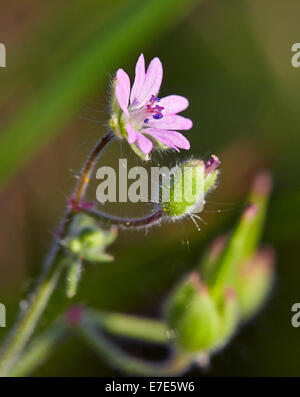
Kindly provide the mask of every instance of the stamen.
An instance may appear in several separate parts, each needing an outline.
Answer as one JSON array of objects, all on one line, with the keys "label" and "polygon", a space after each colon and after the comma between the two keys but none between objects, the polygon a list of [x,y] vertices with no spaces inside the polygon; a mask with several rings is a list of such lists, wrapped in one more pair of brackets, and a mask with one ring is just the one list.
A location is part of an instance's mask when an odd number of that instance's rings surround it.
[{"label": "stamen", "polygon": [[150,100],[151,107],[155,102],[156,100],[156,98],[152,93]]},{"label": "stamen", "polygon": [[[149,102],[146,106],[146,111],[149,113],[153,114],[153,118],[158,120],[159,119],[163,118],[163,116],[162,112],[164,109],[164,107],[158,105],[154,105],[155,103],[160,101],[160,98],[158,98],[153,95],[150,96]],[[146,124],[150,121],[149,120],[147,117],[144,121],[145,125]]]}]

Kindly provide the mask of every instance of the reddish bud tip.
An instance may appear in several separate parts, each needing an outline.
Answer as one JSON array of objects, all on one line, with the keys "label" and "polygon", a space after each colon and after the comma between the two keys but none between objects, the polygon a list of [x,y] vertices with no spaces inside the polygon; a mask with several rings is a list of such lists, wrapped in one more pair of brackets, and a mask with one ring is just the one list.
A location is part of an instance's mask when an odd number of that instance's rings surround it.
[{"label": "reddish bud tip", "polygon": [[75,305],[68,309],[68,310],[65,315],[65,319],[68,325],[72,326],[76,326],[80,323],[84,310],[83,306],[79,305]]},{"label": "reddish bud tip", "polygon": [[245,220],[250,220],[254,219],[257,214],[258,210],[258,207],[254,204],[250,203],[252,204],[247,205],[249,206],[245,209],[243,216]]},{"label": "reddish bud tip", "polygon": [[256,259],[258,263],[260,266],[264,266],[268,268],[273,267],[275,263],[275,259],[276,257],[275,252],[272,247],[266,246],[264,246],[257,252]]},{"label": "reddish bud tip", "polygon": [[207,295],[209,291],[208,288],[208,286],[207,285],[202,283],[200,286],[199,292],[201,293],[199,294],[203,294]]},{"label": "reddish bud tip", "polygon": [[241,269],[240,275],[245,278],[254,277],[258,273],[263,274],[269,274],[273,272],[273,268],[275,263],[275,254],[274,250],[270,247],[263,247],[251,258],[244,263]]},{"label": "reddish bud tip", "polygon": [[264,195],[268,195],[272,187],[272,179],[269,173],[265,171],[266,172],[262,172],[256,176],[253,182],[253,192],[259,194]]},{"label": "reddish bud tip", "polygon": [[207,294],[208,293],[208,289],[207,285],[201,282],[201,280],[200,276],[198,272],[194,271],[189,276],[189,280],[191,283],[199,293]]},{"label": "reddish bud tip", "polygon": [[233,287],[227,287],[225,293],[225,298],[228,300],[235,300],[236,298],[236,293]]},{"label": "reddish bud tip", "polygon": [[212,155],[210,159],[205,163],[205,175],[206,175],[214,171],[221,163],[218,157],[214,155]]},{"label": "reddish bud tip", "polygon": [[189,278],[188,276],[189,280],[194,287],[198,289],[199,288],[201,287],[201,281],[200,276],[198,272],[194,271],[195,272],[190,273]]},{"label": "reddish bud tip", "polygon": [[210,249],[210,260],[214,261],[215,260],[216,260],[223,250],[225,246],[227,240],[227,236],[226,235],[222,235],[222,236],[217,237],[213,242]]}]

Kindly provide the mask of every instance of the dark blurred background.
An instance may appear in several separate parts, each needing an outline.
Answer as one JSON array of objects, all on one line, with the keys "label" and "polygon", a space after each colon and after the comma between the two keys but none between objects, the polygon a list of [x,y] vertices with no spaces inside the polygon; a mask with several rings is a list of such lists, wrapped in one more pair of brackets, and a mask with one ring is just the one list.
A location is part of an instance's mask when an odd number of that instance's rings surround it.
[{"label": "dark blurred background", "polygon": [[[205,158],[214,152],[222,161],[219,187],[210,197],[202,215],[206,223],[199,233],[191,220],[156,228],[147,233],[121,231],[117,242],[108,250],[116,256],[114,262],[86,268],[76,301],[95,307],[158,317],[163,300],[174,284],[187,270],[196,266],[209,243],[218,235],[230,230],[238,218],[254,175],[261,169],[269,169],[273,176],[274,184],[263,240],[275,248],[277,256],[276,283],[268,302],[262,312],[239,332],[227,348],[213,358],[209,369],[204,372],[196,369],[189,374],[203,376],[298,376],[300,371],[299,330],[291,326],[291,305],[300,300],[300,268],[299,258],[300,216],[299,158],[300,140],[300,70],[291,65],[291,45],[300,41],[300,3],[296,0],[272,0],[134,1],[77,0],[70,2],[29,0],[25,2],[0,0],[0,41],[6,45],[8,67],[0,69],[0,248],[0,301],[7,306],[7,330],[14,324],[19,303],[31,289],[40,270],[55,228],[64,209],[66,197],[72,190],[82,163],[97,139],[104,134],[108,117],[109,81],[118,67],[123,67],[132,78],[136,59],[142,51],[148,63],[155,55],[161,59],[164,67],[164,79],[160,96],[179,93],[190,99],[190,106],[184,114],[193,120],[194,128],[186,134],[192,143],[191,154]],[[35,375],[98,376],[118,374],[75,338],[60,346]],[[40,330],[71,303],[64,298],[64,285],[62,281],[41,323]],[[138,162],[125,144],[110,147],[101,160],[101,165],[117,165],[118,157],[128,157],[129,166]],[[106,207],[122,216],[146,213],[149,209],[145,206],[120,206]],[[122,342],[141,356],[158,357],[164,352],[141,345],[134,345]],[[153,158],[167,165],[175,159],[174,155]],[[4,337],[6,329],[0,328],[0,340]],[[91,198],[96,190],[91,186]]]}]

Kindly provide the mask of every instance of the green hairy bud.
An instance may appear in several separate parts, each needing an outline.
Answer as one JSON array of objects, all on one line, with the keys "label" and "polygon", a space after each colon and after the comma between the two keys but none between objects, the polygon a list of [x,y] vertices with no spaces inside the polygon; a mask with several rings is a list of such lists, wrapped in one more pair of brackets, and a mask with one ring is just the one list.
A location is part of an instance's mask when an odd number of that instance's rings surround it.
[{"label": "green hairy bud", "polygon": [[86,215],[81,214],[76,216],[72,225],[70,235],[65,241],[66,246],[72,255],[79,256],[81,259],[92,262],[104,262],[113,260],[113,257],[105,252],[106,247],[114,241],[117,235],[116,228],[112,227],[108,230],[103,230],[98,227],[95,222],[94,219]]},{"label": "green hairy bud", "polygon": [[71,298],[75,296],[77,291],[82,272],[82,261],[97,263],[111,261],[115,258],[105,251],[107,246],[115,240],[117,236],[116,228],[112,227],[107,230],[103,230],[98,227],[94,219],[89,216],[81,214],[75,216],[70,229],[70,233],[63,243],[67,250],[68,256],[66,259],[67,274],[66,279],[66,293],[67,297]]},{"label": "green hairy bud", "polygon": [[201,212],[205,203],[204,199],[206,194],[215,186],[218,174],[217,168],[220,163],[216,156],[212,156],[210,160],[206,164],[201,160],[188,160],[179,165],[173,167],[168,175],[164,175],[160,188],[160,204],[164,212],[170,217],[175,218],[179,218],[189,214]]}]

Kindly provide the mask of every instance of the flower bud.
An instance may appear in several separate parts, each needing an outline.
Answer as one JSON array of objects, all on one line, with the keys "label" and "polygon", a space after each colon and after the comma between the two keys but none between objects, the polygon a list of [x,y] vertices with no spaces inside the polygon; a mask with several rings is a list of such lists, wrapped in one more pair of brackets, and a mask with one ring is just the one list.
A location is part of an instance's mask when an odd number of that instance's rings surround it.
[{"label": "flower bud", "polygon": [[189,160],[171,169],[168,175],[164,175],[160,188],[160,204],[164,212],[170,217],[175,218],[179,218],[188,214],[197,213],[202,211],[205,202],[204,197],[215,185],[218,174],[217,168],[220,163],[216,156],[212,156],[210,160],[206,164],[201,160]]},{"label": "flower bud", "polygon": [[200,263],[199,268],[200,272],[203,277],[204,281],[208,283],[211,278],[213,274],[216,270],[220,259],[225,247],[228,240],[228,235],[221,235],[215,239],[209,248],[205,253]]},{"label": "flower bud", "polygon": [[64,241],[65,245],[73,256],[77,256],[84,260],[94,262],[112,261],[113,257],[105,252],[105,248],[115,240],[116,236],[116,228],[112,228],[109,230],[103,230],[98,227],[95,222],[94,219],[82,214],[78,214],[74,220],[71,227],[70,236]]},{"label": "flower bud", "polygon": [[275,256],[273,250],[269,248],[261,248],[252,258],[240,265],[236,279],[236,287],[240,308],[241,316],[244,320],[250,317],[262,306],[271,289],[274,277],[274,268]]},{"label": "flower bud", "polygon": [[186,353],[191,353],[195,358],[199,353],[208,352],[212,352],[223,346],[231,335],[235,328],[237,316],[237,308],[236,301],[232,295],[228,295],[224,301],[222,306],[218,307],[210,294],[206,285],[201,282],[198,273],[194,272],[182,283],[177,288],[168,301],[165,308],[165,313],[168,324],[175,336],[175,342],[178,348]]},{"label": "flower bud", "polygon": [[234,333],[238,324],[239,318],[239,306],[238,301],[235,290],[231,287],[227,287],[223,298],[220,305],[221,329],[219,339],[215,347],[215,350],[219,350],[227,344]]}]

